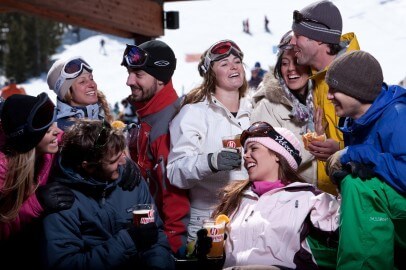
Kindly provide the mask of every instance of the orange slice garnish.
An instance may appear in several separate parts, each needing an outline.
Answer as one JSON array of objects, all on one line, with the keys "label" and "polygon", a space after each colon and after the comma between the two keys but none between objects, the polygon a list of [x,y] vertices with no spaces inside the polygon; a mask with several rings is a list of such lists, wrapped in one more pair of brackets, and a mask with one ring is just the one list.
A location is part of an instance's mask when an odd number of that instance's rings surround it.
[{"label": "orange slice garnish", "polygon": [[228,216],[224,214],[222,214],[218,215],[215,219],[215,224],[219,224],[224,223],[226,224],[230,222],[230,220]]}]

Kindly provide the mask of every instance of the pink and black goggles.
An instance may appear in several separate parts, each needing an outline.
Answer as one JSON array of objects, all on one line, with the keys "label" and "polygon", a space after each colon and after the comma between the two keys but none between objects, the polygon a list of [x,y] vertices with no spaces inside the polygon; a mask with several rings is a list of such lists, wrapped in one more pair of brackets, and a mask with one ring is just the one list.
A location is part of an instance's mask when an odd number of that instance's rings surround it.
[{"label": "pink and black goggles", "polygon": [[127,44],[127,46],[125,50],[123,55],[123,59],[121,65],[132,68],[140,68],[146,65],[148,58],[148,52],[147,52],[141,48],[135,45],[131,45]]},{"label": "pink and black goggles", "polygon": [[205,56],[204,62],[202,68],[205,73],[209,70],[210,66],[213,61],[218,61],[227,57],[232,53],[238,57],[242,60],[244,55],[241,50],[236,43],[230,40],[221,40],[210,47]]}]

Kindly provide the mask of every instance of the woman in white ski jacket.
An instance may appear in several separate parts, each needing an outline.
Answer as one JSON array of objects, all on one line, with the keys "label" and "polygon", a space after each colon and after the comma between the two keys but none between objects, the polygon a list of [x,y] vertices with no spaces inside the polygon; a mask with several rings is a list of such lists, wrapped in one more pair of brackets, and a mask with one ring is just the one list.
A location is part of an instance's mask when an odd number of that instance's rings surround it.
[{"label": "woman in white ski jacket", "polygon": [[[317,269],[321,266],[334,268],[335,260],[335,240],[338,239],[339,211],[339,202],[334,196],[320,191],[312,185],[307,183],[296,173],[301,160],[300,150],[301,144],[295,135],[290,131],[284,128],[274,128],[265,122],[257,122],[241,134],[241,141],[244,146],[244,165],[249,175],[249,180],[231,184],[226,187],[221,204],[215,209],[213,216],[220,214],[225,214],[229,216],[228,235],[225,246],[225,267],[239,265],[271,265],[294,269]],[[319,257],[320,251],[328,251],[331,256],[332,260]]]}]

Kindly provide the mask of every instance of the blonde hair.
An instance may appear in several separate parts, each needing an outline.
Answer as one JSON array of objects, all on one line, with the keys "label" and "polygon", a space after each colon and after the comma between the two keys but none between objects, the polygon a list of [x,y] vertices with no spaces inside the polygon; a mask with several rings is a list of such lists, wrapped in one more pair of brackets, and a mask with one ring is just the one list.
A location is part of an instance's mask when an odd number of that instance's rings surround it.
[{"label": "blonde hair", "polygon": [[8,170],[5,176],[5,180],[4,185],[1,191],[0,202],[0,222],[9,222],[16,218],[22,205],[27,198],[34,193],[38,185],[38,181],[35,174],[36,152],[35,147],[33,149],[25,153],[19,153],[12,151],[7,151]]},{"label": "blonde hair", "polygon": [[[203,72],[202,67],[204,64],[206,54],[208,50],[206,50],[201,56],[198,67],[199,74],[203,77],[203,81],[201,85],[193,89],[186,95],[182,105],[183,106],[187,104],[192,104],[197,103],[203,101],[205,97],[211,102],[211,94],[215,93],[216,86],[216,82],[217,78],[212,68],[209,68],[207,72]],[[239,89],[239,98],[244,97],[247,91],[248,87],[248,83],[244,75],[243,85]]]}]

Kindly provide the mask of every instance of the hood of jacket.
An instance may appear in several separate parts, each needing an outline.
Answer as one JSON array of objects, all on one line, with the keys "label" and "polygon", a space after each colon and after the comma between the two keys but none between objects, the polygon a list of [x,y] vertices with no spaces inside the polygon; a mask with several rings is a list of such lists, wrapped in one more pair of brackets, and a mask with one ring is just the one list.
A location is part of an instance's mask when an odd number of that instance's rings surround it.
[{"label": "hood of jacket", "polygon": [[289,107],[290,108],[292,108],[292,103],[286,96],[278,80],[274,77],[273,73],[269,72],[268,71],[265,75],[261,85],[259,87],[257,91],[253,96],[253,101],[254,105],[260,101],[261,99],[265,98],[274,103],[281,103]]},{"label": "hood of jacket", "polygon": [[117,184],[121,178],[122,168],[120,168],[120,175],[119,179],[110,182],[106,181],[99,181],[91,177],[87,177],[83,176],[70,167],[64,167],[61,162],[61,157],[59,156],[57,161],[58,165],[54,176],[54,180],[63,184],[88,196],[95,198],[101,198],[112,192],[116,188]]},{"label": "hood of jacket", "polygon": [[389,86],[384,83],[380,94],[375,100],[365,114],[358,119],[352,122],[349,118],[346,118],[345,125],[339,129],[344,133],[355,133],[361,130],[365,130],[369,126],[374,125],[376,121],[380,118],[387,108],[391,107],[395,103],[406,103],[406,89],[396,85]]}]

